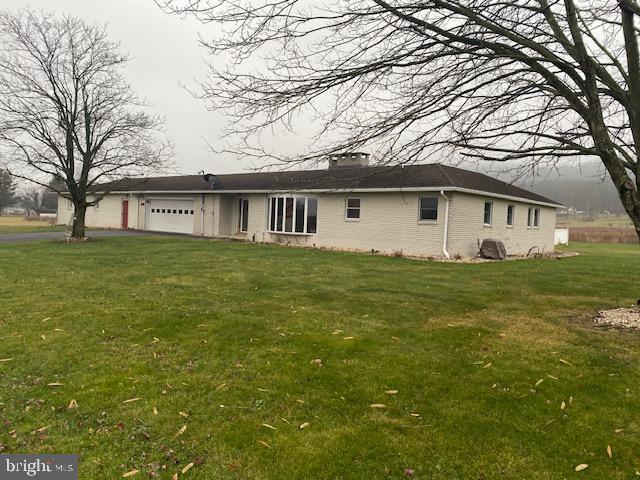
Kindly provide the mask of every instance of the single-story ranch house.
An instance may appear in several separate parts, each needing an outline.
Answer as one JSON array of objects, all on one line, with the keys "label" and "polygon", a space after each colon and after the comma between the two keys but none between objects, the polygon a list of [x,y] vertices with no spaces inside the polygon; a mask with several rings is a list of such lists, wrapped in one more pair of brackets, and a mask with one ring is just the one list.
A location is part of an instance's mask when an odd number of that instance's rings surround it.
[{"label": "single-story ranch house", "polygon": [[[483,238],[502,239],[509,255],[526,254],[532,247],[544,251],[553,251],[557,202],[483,174],[439,164],[427,164],[398,167],[368,167],[368,154],[352,153],[329,158],[329,169],[216,175],[199,175],[122,179],[109,185],[110,192],[94,207],[90,207],[86,216],[87,226],[182,233],[201,236],[245,239],[249,241],[402,254],[414,256],[476,256]],[[59,196],[58,217],[61,224],[69,223],[73,214],[72,203]]]}]

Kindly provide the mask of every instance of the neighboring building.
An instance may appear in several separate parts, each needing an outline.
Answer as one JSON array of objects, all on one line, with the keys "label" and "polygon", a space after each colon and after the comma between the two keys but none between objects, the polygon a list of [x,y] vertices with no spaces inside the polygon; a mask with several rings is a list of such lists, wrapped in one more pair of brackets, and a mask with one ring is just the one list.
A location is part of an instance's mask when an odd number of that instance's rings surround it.
[{"label": "neighboring building", "polygon": [[[111,192],[87,212],[86,221],[89,227],[119,228],[182,233],[204,236],[243,239],[250,241],[388,253],[400,253],[413,256],[476,256],[481,239],[492,238],[503,240],[508,254],[526,254],[532,247],[544,251],[553,251],[557,203],[539,195],[479,173],[437,164],[414,165],[402,167],[368,167],[368,154],[355,153],[332,157],[328,170],[288,171],[217,175],[202,175],[125,179],[109,184]],[[58,216],[60,223],[70,223],[74,208],[66,199],[59,197]]]}]

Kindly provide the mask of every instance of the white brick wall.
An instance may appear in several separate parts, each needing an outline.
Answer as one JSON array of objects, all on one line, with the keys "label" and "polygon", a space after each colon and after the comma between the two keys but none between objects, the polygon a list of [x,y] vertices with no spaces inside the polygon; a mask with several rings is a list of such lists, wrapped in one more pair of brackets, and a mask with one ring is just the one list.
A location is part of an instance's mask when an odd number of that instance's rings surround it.
[{"label": "white brick wall", "polygon": [[[137,228],[139,217],[138,213],[140,208],[138,202],[138,197],[134,195],[106,195],[99,203],[98,209],[94,206],[87,208],[85,220],[86,226],[90,228],[120,228],[122,223],[122,200],[129,200],[129,228]],[[74,210],[67,200],[60,196],[58,198],[58,224],[66,225],[70,224],[73,216]],[[92,201],[91,196],[88,201]]]},{"label": "white brick wall", "polygon": [[[442,247],[444,212],[444,201],[439,202],[438,220],[434,222],[418,222],[420,195],[414,193],[369,193],[365,194],[326,194],[318,196],[318,230],[316,235],[292,239],[290,235],[270,235],[272,240],[281,243],[298,240],[302,244],[340,249],[369,251],[373,250],[385,253],[401,252],[407,255],[442,255]],[[347,197],[357,197],[361,199],[360,219],[356,221],[345,218],[346,201]],[[426,193],[425,196],[438,196],[438,193]]]},{"label": "white brick wall", "polygon": [[[445,209],[446,201],[436,192],[364,193],[356,194],[330,193],[314,195],[318,200],[318,229],[315,235],[272,234],[267,232],[267,216],[268,194],[249,194],[249,214],[247,239],[259,242],[290,244],[387,253],[401,252],[406,255],[425,256],[442,256]],[[478,249],[478,241],[488,237],[504,241],[508,254],[526,254],[532,246],[545,251],[553,251],[556,210],[552,208],[464,193],[446,192],[450,200],[448,250],[451,255],[476,256]],[[87,214],[88,227],[119,228],[121,221],[121,203],[124,198],[129,200],[129,228],[145,229],[145,200],[160,197],[180,197],[180,195],[162,195],[143,197],[113,194],[103,198],[99,209],[89,208]],[[204,236],[237,236],[238,195],[205,193]],[[439,197],[437,222],[419,222],[419,199],[422,195]],[[361,215],[358,221],[345,219],[346,197],[359,197],[361,201]],[[201,235],[201,194],[184,195],[194,198],[194,235]],[[540,228],[527,228],[527,212],[529,207],[541,209]],[[67,201],[59,197],[59,223],[67,223],[74,212],[67,207]],[[493,218],[491,227],[483,226],[484,201],[493,201]],[[515,205],[514,227],[506,226],[507,207],[510,203]]]},{"label": "white brick wall", "polygon": [[[495,238],[503,241],[509,255],[527,254],[531,247],[537,247],[541,250],[548,251],[554,251],[554,234],[556,222],[556,209],[529,204],[522,202],[515,202],[483,196],[460,193],[453,193],[451,199],[448,250],[451,255],[459,254],[463,256],[475,256],[478,251],[478,240],[489,238]],[[536,229],[527,227],[528,207],[541,209],[540,227]],[[488,227],[484,226],[484,201],[493,201],[493,212],[492,225]],[[514,227],[507,227],[507,207],[510,204],[515,206]]]}]

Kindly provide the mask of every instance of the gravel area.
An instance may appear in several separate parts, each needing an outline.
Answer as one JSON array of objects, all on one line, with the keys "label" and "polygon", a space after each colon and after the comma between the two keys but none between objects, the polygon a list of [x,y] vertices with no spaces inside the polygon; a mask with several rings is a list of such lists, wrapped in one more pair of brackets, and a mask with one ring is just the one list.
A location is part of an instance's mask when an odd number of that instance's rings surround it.
[{"label": "gravel area", "polygon": [[580,255],[578,252],[565,252],[555,251],[553,252],[538,253],[530,255],[508,255],[505,260],[497,260],[487,259],[479,257],[469,258],[468,257],[458,258],[453,257],[449,259],[442,257],[434,257],[428,258],[426,259],[439,262],[458,263],[488,263],[509,261],[513,261],[533,259],[559,259],[573,257]]},{"label": "gravel area", "polygon": [[640,308],[635,306],[627,308],[619,308],[600,311],[594,320],[595,323],[602,326],[610,326],[624,328],[640,329]]}]

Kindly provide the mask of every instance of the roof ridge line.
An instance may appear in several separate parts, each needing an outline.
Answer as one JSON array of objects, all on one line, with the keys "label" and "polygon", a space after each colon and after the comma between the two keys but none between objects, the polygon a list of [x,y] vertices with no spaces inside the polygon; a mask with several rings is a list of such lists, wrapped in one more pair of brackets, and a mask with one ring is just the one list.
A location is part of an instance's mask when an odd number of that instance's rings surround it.
[{"label": "roof ridge line", "polygon": [[452,187],[453,186],[458,186],[448,174],[445,170],[444,165],[441,164],[443,163],[437,163],[438,166],[443,176],[448,180]]}]

